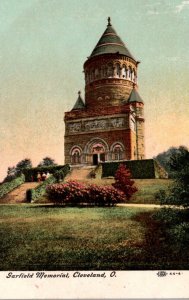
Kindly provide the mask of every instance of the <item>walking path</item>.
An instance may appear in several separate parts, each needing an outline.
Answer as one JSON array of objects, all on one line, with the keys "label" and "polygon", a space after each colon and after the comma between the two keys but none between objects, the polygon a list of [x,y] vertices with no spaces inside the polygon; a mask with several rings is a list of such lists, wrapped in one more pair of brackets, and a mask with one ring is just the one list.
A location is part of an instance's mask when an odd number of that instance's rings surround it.
[{"label": "walking path", "polygon": [[116,206],[129,207],[144,208],[170,208],[180,209],[184,209],[185,208],[175,205],[168,205],[152,204],[147,204],[131,203],[119,203],[121,204],[117,204]]},{"label": "walking path", "polygon": [[26,201],[26,191],[29,189],[35,188],[35,187],[40,184],[37,182],[26,182],[28,183],[24,183],[6,195],[1,199],[0,200],[0,204],[13,204],[22,203]]}]

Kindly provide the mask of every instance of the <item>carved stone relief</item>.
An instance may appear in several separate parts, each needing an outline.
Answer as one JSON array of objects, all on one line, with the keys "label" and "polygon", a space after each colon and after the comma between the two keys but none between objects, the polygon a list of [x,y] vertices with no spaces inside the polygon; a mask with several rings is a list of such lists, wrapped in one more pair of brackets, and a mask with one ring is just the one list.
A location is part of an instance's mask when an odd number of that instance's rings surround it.
[{"label": "carved stone relief", "polygon": [[93,121],[89,121],[85,122],[84,127],[86,131],[94,130],[99,129],[106,129],[107,127],[107,121],[105,120],[95,120]]},{"label": "carved stone relief", "polygon": [[70,133],[76,133],[81,131],[81,123],[77,123],[79,122],[75,123],[71,123],[67,125],[68,131]]},{"label": "carved stone relief", "polygon": [[73,134],[80,133],[78,132],[83,132],[99,130],[106,130],[110,128],[122,128],[128,125],[124,117],[117,117],[115,118],[103,119],[91,120],[82,122],[78,122],[68,123],[66,128],[68,133]]},{"label": "carved stone relief", "polygon": [[124,127],[124,118],[113,118],[115,119],[111,119],[111,120],[110,123],[111,121],[111,125],[113,128],[117,128]]}]

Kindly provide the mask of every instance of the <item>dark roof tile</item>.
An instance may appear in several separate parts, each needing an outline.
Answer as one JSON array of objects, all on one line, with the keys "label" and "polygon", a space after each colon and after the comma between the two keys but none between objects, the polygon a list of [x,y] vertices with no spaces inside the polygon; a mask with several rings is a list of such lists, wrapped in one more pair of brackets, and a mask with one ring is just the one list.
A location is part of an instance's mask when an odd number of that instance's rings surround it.
[{"label": "dark roof tile", "polygon": [[141,97],[135,87],[134,87],[130,95],[128,102],[142,102],[143,104],[143,101]]},{"label": "dark roof tile", "polygon": [[117,34],[115,30],[111,24],[109,22],[106,29],[95,47],[90,56],[91,57],[103,54],[111,54],[118,53],[129,57],[136,61],[121,39]]},{"label": "dark roof tile", "polygon": [[78,98],[72,110],[76,110],[85,108],[85,105],[83,100],[80,95],[82,93],[78,92]]}]

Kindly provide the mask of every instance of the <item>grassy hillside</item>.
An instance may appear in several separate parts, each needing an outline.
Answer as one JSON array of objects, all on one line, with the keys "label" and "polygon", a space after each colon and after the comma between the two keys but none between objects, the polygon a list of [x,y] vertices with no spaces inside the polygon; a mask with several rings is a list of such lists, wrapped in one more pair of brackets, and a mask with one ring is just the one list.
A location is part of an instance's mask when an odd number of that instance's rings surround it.
[{"label": "grassy hillside", "polygon": [[130,201],[131,203],[135,203],[154,204],[159,204],[159,202],[155,199],[155,195],[160,189],[164,189],[167,190],[169,186],[173,183],[173,180],[167,179],[136,179],[135,181],[138,189],[138,192],[135,193]]},{"label": "grassy hillside", "polygon": [[[132,198],[129,202],[131,203],[150,204],[159,204],[159,203],[155,198],[155,194],[161,189],[168,189],[169,186],[173,183],[173,179],[135,179],[135,184],[138,189],[138,191],[134,194]],[[100,179],[93,179],[87,180],[86,178],[85,182],[92,182],[101,185],[110,185],[114,182],[114,178],[104,178]]]}]

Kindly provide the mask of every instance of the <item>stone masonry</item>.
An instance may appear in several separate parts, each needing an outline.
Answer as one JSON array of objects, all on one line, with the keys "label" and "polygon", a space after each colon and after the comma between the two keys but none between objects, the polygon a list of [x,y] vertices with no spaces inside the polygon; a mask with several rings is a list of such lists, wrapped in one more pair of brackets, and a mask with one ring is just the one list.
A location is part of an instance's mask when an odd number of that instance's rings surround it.
[{"label": "stone masonry", "polygon": [[96,165],[100,162],[108,161],[131,160],[139,160],[145,158],[144,136],[144,126],[143,101],[138,93],[137,76],[137,70],[139,62],[133,57],[112,26],[108,17],[108,24],[106,29],[90,56],[84,64],[85,84],[85,102],[81,97],[81,92],[78,93],[78,98],[72,110],[65,113],[65,163],[73,165]]}]

